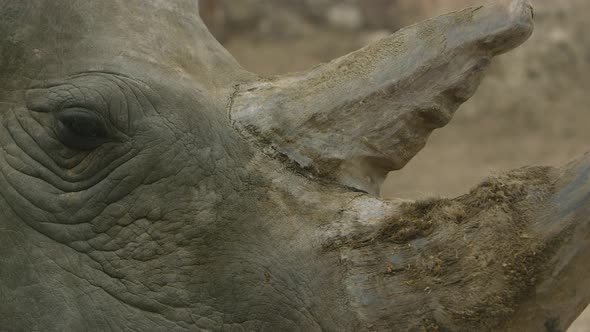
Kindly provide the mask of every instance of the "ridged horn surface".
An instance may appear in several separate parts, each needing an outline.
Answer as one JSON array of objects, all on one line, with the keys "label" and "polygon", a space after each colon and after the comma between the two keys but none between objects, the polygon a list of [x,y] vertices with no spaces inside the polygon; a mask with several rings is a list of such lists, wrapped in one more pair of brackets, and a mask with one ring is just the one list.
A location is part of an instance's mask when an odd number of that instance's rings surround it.
[{"label": "ridged horn surface", "polygon": [[495,1],[482,6],[467,9],[413,25],[362,49],[305,72],[240,85],[233,100],[231,115],[234,126],[252,139],[272,148],[272,152],[287,158],[309,174],[330,179],[350,187],[376,194],[388,171],[400,169],[425,146],[426,141],[432,131],[447,124],[458,107],[473,95],[492,57],[510,50],[524,42],[533,33],[532,8],[527,0],[507,1]]}]

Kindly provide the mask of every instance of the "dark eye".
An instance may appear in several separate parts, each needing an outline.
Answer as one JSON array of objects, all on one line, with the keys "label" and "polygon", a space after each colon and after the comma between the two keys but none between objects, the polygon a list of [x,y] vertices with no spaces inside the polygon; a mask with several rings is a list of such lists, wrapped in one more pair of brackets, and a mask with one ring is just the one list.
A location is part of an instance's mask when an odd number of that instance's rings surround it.
[{"label": "dark eye", "polygon": [[108,141],[111,135],[107,125],[102,117],[94,112],[82,109],[74,108],[61,111],[56,115],[56,126],[55,130],[59,140],[65,145],[73,149],[86,150],[90,150],[95,148]]}]

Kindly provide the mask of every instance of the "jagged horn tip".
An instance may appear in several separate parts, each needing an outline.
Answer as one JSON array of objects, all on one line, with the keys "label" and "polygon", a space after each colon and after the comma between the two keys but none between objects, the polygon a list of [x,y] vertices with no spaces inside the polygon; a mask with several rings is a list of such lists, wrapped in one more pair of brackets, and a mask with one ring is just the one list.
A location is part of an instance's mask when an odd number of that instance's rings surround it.
[{"label": "jagged horn tip", "polygon": [[402,168],[411,158],[423,148],[430,133],[449,122],[455,110],[474,93],[492,57],[516,47],[532,34],[532,7],[527,0],[500,0],[429,20],[407,28],[362,49],[306,72],[242,85],[235,96],[231,114],[234,125],[246,135],[271,145],[275,152],[287,157],[293,162],[315,174],[364,191],[376,193],[388,171]]}]

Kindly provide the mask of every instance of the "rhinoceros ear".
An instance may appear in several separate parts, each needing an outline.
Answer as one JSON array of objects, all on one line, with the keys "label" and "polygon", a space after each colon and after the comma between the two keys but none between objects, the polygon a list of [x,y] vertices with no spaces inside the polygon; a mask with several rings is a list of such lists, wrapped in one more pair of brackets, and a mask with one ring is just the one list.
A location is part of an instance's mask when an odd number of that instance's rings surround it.
[{"label": "rhinoceros ear", "polygon": [[532,7],[527,0],[500,0],[416,24],[360,50],[302,73],[241,85],[233,101],[231,116],[234,126],[250,138],[271,146],[273,152],[284,157],[314,175],[334,180],[344,185],[376,194],[388,171],[402,168],[409,160],[423,148],[430,133],[448,123],[456,109],[474,93],[492,57],[512,49],[526,40],[532,34]]}]

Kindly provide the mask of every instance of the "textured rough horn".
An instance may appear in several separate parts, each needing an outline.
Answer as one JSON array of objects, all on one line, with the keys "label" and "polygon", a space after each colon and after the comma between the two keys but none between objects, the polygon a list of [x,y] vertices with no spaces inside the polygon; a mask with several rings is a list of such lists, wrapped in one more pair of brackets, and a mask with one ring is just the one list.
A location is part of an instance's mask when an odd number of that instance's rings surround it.
[{"label": "textured rough horn", "polygon": [[588,285],[590,250],[590,152],[567,166],[555,185],[556,191],[548,203],[549,208],[541,210],[530,229],[530,236],[544,240],[552,250],[539,254],[546,255],[546,264],[538,277],[539,281],[533,296],[522,303],[518,310],[514,312],[513,319],[505,325],[512,327],[511,331],[539,331],[543,330],[566,331],[590,302],[590,289]]},{"label": "textured rough horn", "polygon": [[456,109],[474,93],[492,57],[512,49],[527,39],[532,33],[532,8],[528,0],[499,1],[446,15],[414,25],[360,50],[303,73],[240,85],[234,99],[231,114],[234,125],[246,135],[273,147],[273,152],[287,157],[299,167],[317,175],[335,180],[344,185],[376,194],[388,171],[402,168],[421,149],[432,131],[447,124]]},{"label": "textured rough horn", "polygon": [[[561,169],[546,167],[527,167],[488,179],[465,195],[454,199],[437,199],[400,205],[397,201],[386,202],[373,198],[374,202],[380,202],[386,207],[374,209],[383,212],[382,217],[372,213],[370,219],[338,225],[326,233],[331,237],[325,244],[326,250],[338,250],[347,269],[345,283],[351,295],[350,303],[371,326],[371,331],[565,331],[587,305],[590,299],[588,284],[590,250],[590,153]],[[350,211],[354,211],[357,206],[377,206],[366,194],[355,201]]]}]

